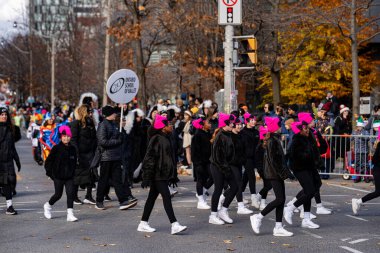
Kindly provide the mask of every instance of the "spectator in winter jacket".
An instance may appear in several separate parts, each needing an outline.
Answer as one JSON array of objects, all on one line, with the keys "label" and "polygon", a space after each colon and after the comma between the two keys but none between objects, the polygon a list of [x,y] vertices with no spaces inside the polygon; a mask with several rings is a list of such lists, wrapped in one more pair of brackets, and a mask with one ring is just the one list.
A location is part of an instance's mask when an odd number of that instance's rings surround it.
[{"label": "spectator in winter jacket", "polygon": [[[356,127],[354,131],[352,133],[351,141],[352,149],[354,150],[355,154],[355,165],[356,173],[359,174],[364,174],[368,172],[369,166],[368,160],[369,146],[369,132],[363,128],[365,125],[363,120],[360,116],[356,122]],[[361,177],[356,177],[354,181],[356,183],[361,181]]]}]

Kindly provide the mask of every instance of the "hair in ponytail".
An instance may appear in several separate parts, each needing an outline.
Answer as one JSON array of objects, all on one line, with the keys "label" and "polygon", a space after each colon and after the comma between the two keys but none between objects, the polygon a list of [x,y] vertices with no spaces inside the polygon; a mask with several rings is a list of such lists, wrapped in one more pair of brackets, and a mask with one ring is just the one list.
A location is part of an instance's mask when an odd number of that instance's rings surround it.
[{"label": "hair in ponytail", "polygon": [[221,128],[217,128],[214,132],[212,137],[210,141],[212,144],[213,144],[215,140],[218,133],[220,132]]}]

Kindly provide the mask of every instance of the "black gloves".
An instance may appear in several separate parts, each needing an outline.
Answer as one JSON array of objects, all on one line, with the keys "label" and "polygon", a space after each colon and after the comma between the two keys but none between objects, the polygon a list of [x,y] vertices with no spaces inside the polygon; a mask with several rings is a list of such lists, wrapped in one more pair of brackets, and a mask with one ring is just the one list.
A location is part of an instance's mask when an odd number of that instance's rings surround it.
[{"label": "black gloves", "polygon": [[181,180],[178,179],[178,177],[176,177],[169,180],[169,186],[171,186],[173,188],[178,187],[177,183]]},{"label": "black gloves", "polygon": [[143,180],[141,184],[142,189],[143,188],[146,188],[150,187],[151,183],[151,181],[147,180]]},{"label": "black gloves", "polygon": [[16,165],[18,169],[18,171],[19,173],[21,169],[21,165],[20,161],[16,161]]}]

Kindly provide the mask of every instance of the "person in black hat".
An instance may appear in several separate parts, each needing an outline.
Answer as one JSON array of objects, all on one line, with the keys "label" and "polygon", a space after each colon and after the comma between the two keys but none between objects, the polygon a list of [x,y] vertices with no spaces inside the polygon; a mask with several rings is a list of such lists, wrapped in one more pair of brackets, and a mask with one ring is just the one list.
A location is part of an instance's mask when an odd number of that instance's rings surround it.
[{"label": "person in black hat", "polygon": [[129,187],[123,187],[122,178],[122,170],[121,166],[122,156],[122,148],[123,136],[118,130],[117,126],[114,122],[116,118],[116,109],[108,105],[102,108],[102,113],[105,118],[99,125],[97,135],[98,146],[100,146],[101,153],[100,168],[100,175],[98,184],[95,209],[105,210],[103,202],[107,190],[108,180],[111,179],[117,196],[120,203],[120,210],[125,210],[137,205],[137,199],[133,197]]}]

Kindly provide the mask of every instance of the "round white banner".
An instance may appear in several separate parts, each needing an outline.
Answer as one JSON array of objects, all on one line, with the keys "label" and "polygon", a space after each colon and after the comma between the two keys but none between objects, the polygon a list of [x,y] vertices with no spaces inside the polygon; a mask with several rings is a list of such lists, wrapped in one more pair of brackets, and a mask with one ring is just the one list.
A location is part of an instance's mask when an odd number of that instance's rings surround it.
[{"label": "round white banner", "polygon": [[120,69],[113,73],[109,78],[107,82],[106,88],[108,97],[115,103],[129,103],[136,95],[138,91],[139,87],[139,81],[138,77],[134,71],[127,69]]}]

